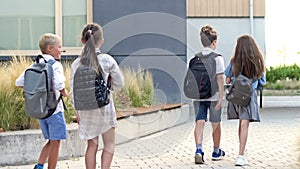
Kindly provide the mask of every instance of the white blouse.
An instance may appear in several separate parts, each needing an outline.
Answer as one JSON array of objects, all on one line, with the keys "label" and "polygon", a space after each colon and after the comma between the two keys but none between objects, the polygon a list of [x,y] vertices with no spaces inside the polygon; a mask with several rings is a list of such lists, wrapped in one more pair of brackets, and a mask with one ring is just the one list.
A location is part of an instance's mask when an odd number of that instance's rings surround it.
[{"label": "white blouse", "polygon": [[[110,103],[107,105],[98,109],[92,110],[78,110],[77,112],[80,118],[79,129],[78,128],[80,138],[86,140],[94,138],[105,132],[109,129],[116,126],[117,121],[116,118],[116,112],[112,95],[112,92],[110,94]],[[97,56],[100,65],[103,71],[103,78],[107,81],[108,76],[111,75],[111,91],[114,91],[121,89],[124,85],[124,78],[122,73],[117,63],[113,57],[107,54],[100,54]],[[76,70],[80,65],[80,58],[77,58],[72,64],[71,68],[70,83],[70,94],[72,98],[72,103],[74,103],[73,90],[73,81]]]}]

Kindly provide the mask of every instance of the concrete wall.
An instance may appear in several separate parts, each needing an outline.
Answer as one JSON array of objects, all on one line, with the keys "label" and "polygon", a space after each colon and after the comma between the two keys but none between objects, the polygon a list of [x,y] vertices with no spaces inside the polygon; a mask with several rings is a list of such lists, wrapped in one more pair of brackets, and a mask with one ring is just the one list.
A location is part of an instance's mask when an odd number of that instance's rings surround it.
[{"label": "concrete wall", "polygon": [[191,113],[189,107],[189,105],[183,105],[182,107],[175,109],[173,109],[140,115],[132,116],[119,120],[118,121],[118,126],[116,129],[116,135],[117,133],[116,142],[118,144],[123,143],[131,140],[137,138],[152,134],[166,129],[189,121],[192,119]]},{"label": "concrete wall", "polygon": [[103,26],[105,43],[101,48],[102,52],[107,52],[114,56],[117,61],[122,68],[129,67],[135,69],[140,67],[150,71],[154,75],[155,95],[159,95],[159,101],[161,104],[168,103],[182,103],[181,91],[182,77],[186,67],[186,0],[134,0],[94,0],[93,6],[94,8],[93,20]]},{"label": "concrete wall", "polygon": [[[200,40],[200,30],[203,25],[208,24],[212,25],[216,30],[218,34],[218,45],[216,51],[222,54],[225,60],[225,65],[228,65],[229,60],[234,53],[237,38],[243,34],[250,34],[250,18],[188,18],[187,21],[187,60],[190,60],[194,55],[194,53],[199,52],[203,47]],[[265,54],[265,18],[254,18],[254,26],[253,35],[263,54]]]},{"label": "concrete wall", "polygon": [[[29,164],[30,163],[36,162],[39,156],[40,152],[42,148],[46,142],[42,134],[40,129],[38,130],[26,130],[20,131],[6,132],[0,133],[0,145],[1,149],[0,154],[0,166],[7,165]],[[77,124],[69,124],[67,130],[67,140],[62,141],[60,153],[60,159],[65,159],[73,157],[77,157],[82,156],[85,150],[85,142],[79,139],[77,132]]]},{"label": "concrete wall", "polygon": [[[189,105],[183,105],[181,107],[164,111],[159,111],[141,115],[131,116],[124,118],[118,120],[118,126],[116,129],[116,144],[121,144],[128,141],[154,133],[190,121],[192,118],[191,113],[189,110]],[[0,166],[36,163],[39,156],[41,149],[46,142],[40,130],[23,130],[25,131],[4,132],[0,133]],[[71,124],[67,126],[67,139],[62,142],[60,152],[59,159],[68,159],[74,157],[79,157],[84,155],[86,146],[86,142],[79,139],[77,132],[77,124]],[[102,142],[100,141],[99,149],[102,149]]]}]

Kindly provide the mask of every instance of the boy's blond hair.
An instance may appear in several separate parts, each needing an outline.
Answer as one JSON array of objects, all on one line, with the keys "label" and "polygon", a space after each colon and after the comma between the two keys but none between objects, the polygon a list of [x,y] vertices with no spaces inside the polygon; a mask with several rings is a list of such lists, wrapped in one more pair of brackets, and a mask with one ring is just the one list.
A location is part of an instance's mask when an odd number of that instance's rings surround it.
[{"label": "boy's blond hair", "polygon": [[50,45],[58,45],[59,43],[60,41],[61,43],[61,38],[57,35],[50,33],[47,33],[43,34],[40,38],[39,43],[39,47],[41,51],[43,54],[47,54],[47,46]]}]

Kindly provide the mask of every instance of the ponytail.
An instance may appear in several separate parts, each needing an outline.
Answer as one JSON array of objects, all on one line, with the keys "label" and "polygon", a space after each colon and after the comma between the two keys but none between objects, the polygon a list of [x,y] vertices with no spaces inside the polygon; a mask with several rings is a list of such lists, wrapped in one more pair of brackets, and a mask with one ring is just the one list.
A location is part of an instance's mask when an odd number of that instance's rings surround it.
[{"label": "ponytail", "polygon": [[102,69],[99,63],[96,52],[96,44],[100,42],[99,41],[103,39],[103,35],[101,26],[96,24],[89,24],[87,25],[86,25],[82,32],[82,39],[85,43],[81,56],[81,61],[80,59],[81,64],[88,65],[95,68],[100,68],[100,72]]}]

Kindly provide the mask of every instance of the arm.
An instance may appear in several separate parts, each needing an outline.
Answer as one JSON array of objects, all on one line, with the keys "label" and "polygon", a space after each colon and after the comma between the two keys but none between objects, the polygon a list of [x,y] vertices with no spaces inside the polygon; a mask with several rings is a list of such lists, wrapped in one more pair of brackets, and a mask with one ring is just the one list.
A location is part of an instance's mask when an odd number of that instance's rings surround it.
[{"label": "arm", "polygon": [[232,64],[230,61],[230,63],[226,68],[224,72],[225,74],[226,79],[225,83],[228,84],[230,84],[232,82],[233,78],[233,72],[231,66],[232,68]]},{"label": "arm", "polygon": [[265,85],[266,83],[266,76],[264,72],[262,76],[259,80],[259,82],[261,85]]},{"label": "arm", "polygon": [[219,110],[222,106],[222,102],[224,94],[224,68],[225,70],[224,60],[222,56],[220,56],[216,58],[216,78],[218,87],[218,91],[219,95],[218,101],[215,107],[216,110]]},{"label": "arm", "polygon": [[109,73],[111,77],[111,89],[113,90],[117,90],[121,89],[124,85],[124,78],[122,73],[116,61],[111,57],[111,61],[112,65],[110,69],[110,72]]},{"label": "arm", "polygon": [[72,63],[71,67],[70,76],[70,82],[69,80],[70,87],[70,91],[69,95],[71,96],[71,103],[74,107],[74,99],[73,90],[73,86],[74,76],[76,71],[80,64],[80,58],[78,58]]},{"label": "arm", "polygon": [[20,76],[16,79],[15,84],[15,86],[22,88],[23,88],[24,84],[24,79],[25,71],[23,71]]},{"label": "arm", "polygon": [[64,75],[64,71],[62,65],[58,62],[53,65],[53,75],[54,89],[59,91],[64,97],[68,97],[68,92],[65,88],[65,81],[66,79]]},{"label": "arm", "polygon": [[215,107],[216,110],[219,110],[222,106],[222,102],[224,94],[224,81],[223,74],[218,74],[217,76],[217,80],[219,92],[219,97],[218,102]]}]

